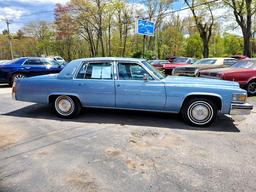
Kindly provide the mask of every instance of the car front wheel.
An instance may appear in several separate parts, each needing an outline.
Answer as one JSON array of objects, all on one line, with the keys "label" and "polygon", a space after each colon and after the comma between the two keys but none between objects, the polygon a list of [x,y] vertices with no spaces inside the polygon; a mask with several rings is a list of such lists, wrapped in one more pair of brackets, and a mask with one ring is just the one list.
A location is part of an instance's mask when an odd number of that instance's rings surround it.
[{"label": "car front wheel", "polygon": [[217,108],[215,104],[214,104],[212,100],[204,98],[192,98],[185,103],[181,111],[181,113],[185,121],[189,124],[194,126],[198,126],[202,127],[210,125],[215,119],[216,117],[217,112]]},{"label": "car front wheel", "polygon": [[81,107],[81,106],[80,102],[76,98],[64,95],[61,95],[56,98],[54,102],[54,108],[57,115],[63,118],[72,118],[76,116],[80,113]]},{"label": "car front wheel", "polygon": [[256,81],[252,81],[248,83],[247,88],[248,95],[256,95]]}]

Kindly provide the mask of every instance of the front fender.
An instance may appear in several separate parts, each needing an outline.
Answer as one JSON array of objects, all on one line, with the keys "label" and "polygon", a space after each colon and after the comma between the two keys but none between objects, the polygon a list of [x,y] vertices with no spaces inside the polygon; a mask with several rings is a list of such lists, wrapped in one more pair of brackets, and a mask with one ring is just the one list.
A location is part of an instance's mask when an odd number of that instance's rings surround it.
[{"label": "front fender", "polygon": [[191,96],[198,96],[198,97],[202,96],[206,96],[215,97],[219,98],[221,102],[221,107],[222,105],[221,110],[223,112],[227,111],[222,109],[224,109],[230,106],[228,105],[226,105],[222,96],[218,94],[214,93],[197,92],[196,92],[192,92],[187,94],[183,97],[180,107],[181,110],[183,103],[184,105],[184,101],[187,100],[185,99]]}]

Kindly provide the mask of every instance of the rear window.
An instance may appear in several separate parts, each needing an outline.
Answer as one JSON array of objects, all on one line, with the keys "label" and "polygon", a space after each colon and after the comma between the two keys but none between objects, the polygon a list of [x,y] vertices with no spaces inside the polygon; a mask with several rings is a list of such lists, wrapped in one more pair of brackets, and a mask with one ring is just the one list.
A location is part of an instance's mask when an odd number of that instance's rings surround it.
[{"label": "rear window", "polygon": [[238,61],[235,59],[224,59],[224,64],[227,68],[228,67],[232,65]]},{"label": "rear window", "polygon": [[198,65],[203,64],[207,64],[205,65],[211,64],[215,64],[217,60],[218,59],[202,59],[197,61],[193,64],[200,64]]},{"label": "rear window", "polygon": [[189,58],[175,58],[174,60],[173,58],[173,63],[186,63],[188,59]]},{"label": "rear window", "polygon": [[240,68],[255,69],[256,67],[256,61],[247,61],[243,60],[245,61],[239,61],[232,65],[231,68]]}]

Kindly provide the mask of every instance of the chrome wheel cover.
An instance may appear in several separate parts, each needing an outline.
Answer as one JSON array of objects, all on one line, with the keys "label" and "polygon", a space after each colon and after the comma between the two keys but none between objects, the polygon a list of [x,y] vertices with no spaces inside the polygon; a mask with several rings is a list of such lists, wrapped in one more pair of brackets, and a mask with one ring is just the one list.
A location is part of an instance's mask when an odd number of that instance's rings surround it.
[{"label": "chrome wheel cover", "polygon": [[248,88],[247,89],[248,93],[252,94],[256,94],[256,82],[252,82],[248,84]]},{"label": "chrome wheel cover", "polygon": [[26,76],[22,74],[18,74],[14,76],[13,80],[14,82],[18,79],[26,78],[24,77]]},{"label": "chrome wheel cover", "polygon": [[204,101],[194,101],[189,107],[187,111],[187,115],[190,121],[194,123],[195,124],[199,125],[203,125],[209,123],[212,119],[214,115],[214,112],[212,106],[208,103]]},{"label": "chrome wheel cover", "polygon": [[74,111],[75,107],[75,103],[74,102],[70,97],[66,96],[59,96],[55,101],[55,108],[56,110],[60,115],[67,116],[71,115]]}]

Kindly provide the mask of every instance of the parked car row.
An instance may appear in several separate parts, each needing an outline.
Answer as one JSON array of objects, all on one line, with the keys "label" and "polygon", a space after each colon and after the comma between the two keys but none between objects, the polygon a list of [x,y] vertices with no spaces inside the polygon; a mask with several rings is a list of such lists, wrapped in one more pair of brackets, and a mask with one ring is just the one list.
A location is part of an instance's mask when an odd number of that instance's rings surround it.
[{"label": "parked car row", "polygon": [[[157,61],[151,61],[151,64],[155,67],[160,70],[167,75],[182,76],[200,77],[216,79],[220,79],[238,82],[241,88],[246,89],[249,95],[256,95],[256,60],[247,57],[242,55],[235,55],[228,58],[206,58],[198,60],[190,64],[188,63],[171,63],[177,58],[173,58],[161,65],[157,65],[153,64]],[[179,57],[180,60],[184,57]],[[169,68],[172,70],[168,71],[168,69]]]},{"label": "parked car row", "polygon": [[204,58],[206,59],[201,59],[197,61],[191,65],[187,65],[182,67],[177,67],[173,70],[172,74],[175,75],[180,76],[178,75],[187,76],[198,76],[200,71],[201,70],[219,68],[229,66],[230,66],[236,62],[237,60],[238,59],[230,58]]},{"label": "parked car row", "polygon": [[231,66],[226,68],[222,68],[207,70],[200,71],[199,77],[205,77],[210,78],[227,80],[231,81],[235,81],[239,83],[241,88],[242,88],[246,89],[249,95],[256,95],[256,60],[254,59],[244,59],[246,60],[241,60],[237,62]]}]

